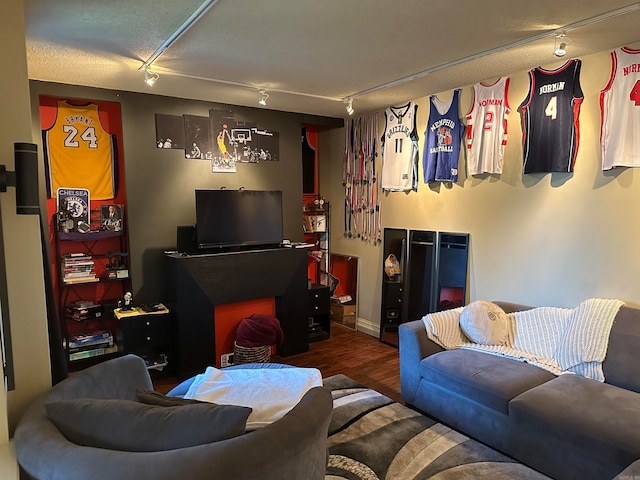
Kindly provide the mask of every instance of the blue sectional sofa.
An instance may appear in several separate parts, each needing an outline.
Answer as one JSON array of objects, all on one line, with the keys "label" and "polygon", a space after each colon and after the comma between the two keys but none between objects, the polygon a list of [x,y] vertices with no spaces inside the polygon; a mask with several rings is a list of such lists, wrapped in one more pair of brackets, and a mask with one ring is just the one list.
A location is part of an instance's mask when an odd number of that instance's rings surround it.
[{"label": "blue sectional sofa", "polygon": [[[506,358],[466,349],[445,350],[428,338],[423,320],[402,324],[399,329],[401,395],[406,403],[462,432],[471,436],[558,480],[597,480],[623,478],[640,467],[640,416],[640,309],[623,306],[615,317],[603,366],[606,382],[602,383],[576,375],[555,375],[536,366]],[[508,313],[532,307],[504,302],[496,302]]]}]

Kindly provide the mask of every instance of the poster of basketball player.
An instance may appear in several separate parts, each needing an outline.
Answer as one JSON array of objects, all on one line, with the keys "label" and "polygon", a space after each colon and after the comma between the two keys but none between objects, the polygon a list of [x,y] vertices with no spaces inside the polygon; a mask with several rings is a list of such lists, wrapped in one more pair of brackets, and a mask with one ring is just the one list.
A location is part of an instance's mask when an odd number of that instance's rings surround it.
[{"label": "poster of basketball player", "polygon": [[278,132],[272,132],[259,128],[256,122],[237,119],[233,110],[227,109],[211,109],[209,112],[212,131],[212,137],[216,139],[216,144],[214,148],[214,158],[222,165],[229,162],[240,163],[257,163],[261,161],[277,160],[279,156],[279,137]]},{"label": "poster of basketball player", "polygon": [[212,159],[212,146],[209,122],[209,118],[205,117],[189,115],[183,115],[184,119],[185,141],[185,158],[192,159]]},{"label": "poster of basketball player", "polygon": [[181,149],[185,149],[185,123],[182,116],[161,114],[155,114],[156,132],[156,148]]},{"label": "poster of basketball player", "polygon": [[279,161],[279,132],[258,129],[254,129],[254,134],[256,146],[256,156],[258,157],[258,161]]},{"label": "poster of basketball player", "polygon": [[236,173],[236,169],[238,144],[233,138],[232,133],[236,126],[233,110],[227,109],[211,109],[209,112],[209,123],[211,131],[211,137],[215,139],[211,156],[212,172],[217,172]]}]

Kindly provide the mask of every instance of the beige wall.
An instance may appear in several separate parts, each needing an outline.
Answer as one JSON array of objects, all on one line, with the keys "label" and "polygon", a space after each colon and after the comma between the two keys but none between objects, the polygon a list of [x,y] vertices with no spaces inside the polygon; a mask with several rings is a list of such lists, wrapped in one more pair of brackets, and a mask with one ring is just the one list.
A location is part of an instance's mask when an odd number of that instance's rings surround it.
[{"label": "beige wall", "polygon": [[[42,261],[38,217],[30,215],[17,216],[15,212],[15,188],[9,187],[7,192],[0,194],[0,198],[9,300],[8,311],[10,315],[16,390],[0,395],[0,478],[15,478],[15,465],[8,447],[8,438],[21,414],[33,397],[50,386],[49,353],[48,349]],[[11,73],[0,76],[0,90],[3,96],[3,121],[0,130],[0,161],[9,171],[14,171],[13,142],[33,142],[30,125],[31,118],[24,35],[23,1],[5,2],[0,20],[0,57]],[[2,305],[2,309],[6,312],[8,306]]]},{"label": "beige wall", "polygon": [[[640,304],[640,251],[637,240],[640,233],[640,169],[624,168],[604,173],[600,168],[599,135],[600,121],[599,92],[607,83],[610,70],[610,57],[607,51],[582,58],[581,85],[585,96],[580,115],[580,145],[574,173],[523,175],[520,116],[517,109],[527,94],[529,86],[527,71],[512,73],[508,99],[512,110],[509,119],[509,136],[502,175],[466,178],[464,158],[460,159],[460,178],[457,184],[423,184],[420,163],[418,192],[385,194],[381,204],[383,227],[390,227],[470,233],[469,299],[500,299],[536,305],[574,306],[585,298],[596,297],[619,298],[631,304]],[[342,214],[343,192],[341,184],[343,137],[342,130],[321,133],[319,150],[322,154],[321,190],[337,207],[332,218],[332,252],[360,256],[359,309],[360,327],[377,335],[379,326],[382,265],[382,248],[343,238]],[[428,96],[416,100],[419,105],[417,119],[421,159],[428,111]],[[472,89],[462,85],[461,116],[467,113],[472,101]],[[563,63],[551,58],[545,68],[555,68]],[[451,98],[452,91],[437,94],[443,100]],[[379,111],[381,133],[384,126],[384,113]]]}]

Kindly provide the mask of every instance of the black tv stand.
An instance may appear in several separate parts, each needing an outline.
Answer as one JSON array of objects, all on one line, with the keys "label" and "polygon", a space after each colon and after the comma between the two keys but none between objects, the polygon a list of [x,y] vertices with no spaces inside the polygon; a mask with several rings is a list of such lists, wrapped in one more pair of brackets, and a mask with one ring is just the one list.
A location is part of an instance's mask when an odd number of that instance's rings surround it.
[{"label": "black tv stand", "polygon": [[280,248],[280,244],[276,243],[272,244],[264,244],[242,245],[207,246],[199,247],[196,251],[192,251],[191,255],[223,254],[253,251]]},{"label": "black tv stand", "polygon": [[275,298],[276,314],[284,333],[284,341],[277,352],[281,357],[309,351],[307,311],[308,296],[307,283],[307,249],[283,248],[277,246],[273,248],[209,254],[182,255],[178,253],[167,253],[165,257],[167,262],[167,278],[169,306],[174,315],[174,351],[171,363],[180,377],[187,377],[204,371],[208,365],[215,365],[221,352],[215,352],[215,323],[214,306],[271,297]]}]

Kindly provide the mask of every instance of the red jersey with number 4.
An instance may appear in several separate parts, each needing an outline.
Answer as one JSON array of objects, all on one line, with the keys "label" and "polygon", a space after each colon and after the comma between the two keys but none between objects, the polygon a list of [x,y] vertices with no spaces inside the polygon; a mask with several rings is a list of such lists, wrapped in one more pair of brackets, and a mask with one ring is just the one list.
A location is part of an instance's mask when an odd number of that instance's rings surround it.
[{"label": "red jersey with number 4", "polygon": [[43,132],[44,147],[48,192],[50,197],[55,197],[58,188],[88,188],[92,200],[112,199],[116,196],[114,138],[101,125],[97,105],[73,106],[65,101],[58,101],[56,119],[52,127]]},{"label": "red jersey with number 4", "polygon": [[523,132],[524,173],[573,172],[579,144],[579,112],[583,97],[579,79],[581,66],[581,61],[574,58],[555,70],[547,70],[537,67],[529,72],[530,82],[529,94],[520,106]]},{"label": "red jersey with number 4", "polygon": [[602,169],[607,170],[616,167],[640,167],[640,51],[624,47],[611,51],[612,70],[608,84],[601,92],[600,98],[601,116],[601,135]]}]

